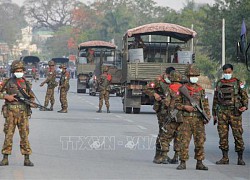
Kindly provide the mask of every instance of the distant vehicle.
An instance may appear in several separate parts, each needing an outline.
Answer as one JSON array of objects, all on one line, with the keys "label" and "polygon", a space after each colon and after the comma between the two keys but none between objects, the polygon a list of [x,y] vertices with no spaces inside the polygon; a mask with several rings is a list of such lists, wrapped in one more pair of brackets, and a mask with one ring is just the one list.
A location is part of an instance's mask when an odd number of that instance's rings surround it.
[{"label": "distant vehicle", "polygon": [[24,63],[25,67],[25,75],[24,73],[25,78],[30,78],[31,80],[36,79],[34,80],[39,80],[39,64],[40,60],[39,57],[35,56],[23,56],[25,57],[21,57],[21,59]]},{"label": "distant vehicle", "polygon": [[61,72],[59,67],[61,64],[65,64],[67,67],[68,69],[69,65],[69,60],[70,59],[61,57],[59,58],[51,58],[53,59],[50,59],[54,61],[56,65],[55,70],[56,68],[56,77],[59,78],[61,77]]},{"label": "distant vehicle", "polygon": [[89,89],[89,94],[92,95],[96,95],[98,88],[97,80],[100,76],[102,72],[102,66],[105,65],[110,67],[109,69],[109,73],[113,76],[111,84],[114,85],[120,82],[121,81],[116,79],[117,75],[118,67],[121,67],[121,56],[118,55],[119,53],[116,49],[115,45],[111,43],[103,41],[88,41],[83,43],[79,44],[78,49],[78,56],[76,64],[77,76],[77,92],[80,93],[86,93],[86,89],[90,88]]}]

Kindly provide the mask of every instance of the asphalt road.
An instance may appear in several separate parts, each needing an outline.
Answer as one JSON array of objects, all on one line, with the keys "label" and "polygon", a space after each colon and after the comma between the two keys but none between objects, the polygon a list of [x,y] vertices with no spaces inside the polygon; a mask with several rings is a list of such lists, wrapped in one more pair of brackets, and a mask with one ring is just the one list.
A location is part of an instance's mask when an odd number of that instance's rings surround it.
[{"label": "asphalt road", "polygon": [[[157,134],[157,120],[151,106],[144,106],[141,111],[141,114],[124,114],[122,110],[121,98],[111,95],[110,101],[111,107],[111,113],[107,115],[105,106],[102,114],[96,113],[98,106],[98,97],[89,96],[88,94],[76,94],[76,80],[71,80],[71,88],[68,95],[69,107],[69,111],[66,115],[55,112],[60,109],[59,94],[55,91],[56,102],[55,107],[53,112],[44,112],[34,108],[32,117],[30,120],[30,133],[29,138],[33,152],[31,159],[35,165],[34,167],[23,167],[23,157],[20,153],[19,146],[19,137],[17,129],[14,137],[13,150],[12,154],[9,159],[10,165],[5,167],[0,167],[0,179],[77,179],[187,179],[194,180],[198,179],[229,180],[245,180],[250,179],[250,110],[243,114],[244,138],[246,146],[244,157],[247,166],[237,166],[237,155],[234,151],[234,141],[230,133],[230,165],[215,165],[215,162],[221,158],[221,153],[218,147],[218,134],[215,126],[211,123],[206,126],[207,141],[205,145],[206,159],[204,162],[209,167],[209,171],[199,171],[195,170],[194,149],[193,140],[190,145],[190,158],[187,164],[187,169],[182,171],[176,170],[177,165],[159,165],[152,163],[155,150],[154,144]],[[33,82],[33,89],[41,103],[43,104],[46,87],[39,87],[41,80],[37,82]],[[0,145],[2,146],[4,138],[2,130],[0,132]],[[3,129],[4,120],[2,116],[0,119],[0,128]],[[211,103],[212,94],[208,93]],[[171,147],[170,157],[173,153]]]}]

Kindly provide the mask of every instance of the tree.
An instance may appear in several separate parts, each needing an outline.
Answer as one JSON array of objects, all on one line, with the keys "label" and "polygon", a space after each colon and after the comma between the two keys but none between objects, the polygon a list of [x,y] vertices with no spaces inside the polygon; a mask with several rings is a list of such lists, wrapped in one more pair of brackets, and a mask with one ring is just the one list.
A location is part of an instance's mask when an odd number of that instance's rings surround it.
[{"label": "tree", "polygon": [[58,30],[62,27],[67,26],[72,24],[72,18],[73,14],[72,12],[77,6],[81,4],[81,3],[76,0],[52,0],[54,1],[48,0],[25,0],[24,4],[26,15],[30,21],[33,26],[38,27],[45,27],[49,28],[54,31]]},{"label": "tree", "polygon": [[20,38],[21,32],[21,28],[25,27],[27,24],[24,18],[24,15],[21,8],[17,5],[12,3],[7,3],[9,2],[0,4],[0,41],[5,42],[9,45],[10,48],[12,48],[18,38]]}]

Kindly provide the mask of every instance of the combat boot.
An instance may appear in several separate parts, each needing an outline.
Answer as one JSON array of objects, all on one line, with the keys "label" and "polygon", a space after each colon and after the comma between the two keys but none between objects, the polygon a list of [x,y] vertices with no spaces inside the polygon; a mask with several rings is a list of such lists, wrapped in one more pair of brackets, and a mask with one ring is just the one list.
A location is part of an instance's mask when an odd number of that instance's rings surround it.
[{"label": "combat boot", "polygon": [[166,154],[169,152],[164,151],[164,153],[163,151],[161,155],[162,157],[162,164],[169,164],[170,159],[168,155]]},{"label": "combat boot", "polygon": [[208,170],[208,166],[207,168],[202,162],[202,160],[197,160],[196,169],[197,170]]},{"label": "combat boot", "polygon": [[30,155],[25,155],[24,164],[24,166],[34,166],[34,164],[30,161],[29,156]]},{"label": "combat boot", "polygon": [[4,154],[3,157],[2,161],[0,162],[0,166],[5,166],[9,165],[8,158],[8,154]]},{"label": "combat boot", "polygon": [[220,160],[215,163],[219,165],[225,164],[229,164],[228,151],[224,150],[222,150],[223,158],[222,156],[222,160],[221,158]]},{"label": "combat boot", "polygon": [[156,162],[160,161],[158,160],[161,156],[161,151],[157,150],[156,150],[154,158],[153,163],[160,164]]},{"label": "combat boot", "polygon": [[53,105],[51,105],[49,109],[51,111],[53,111]]},{"label": "combat boot", "polygon": [[186,169],[186,162],[183,160],[182,159],[179,165],[176,169],[178,170],[182,170]]},{"label": "combat boot", "polygon": [[175,151],[174,157],[171,159],[169,161],[170,164],[178,164],[179,163],[178,158],[178,152]]},{"label": "combat boot", "polygon": [[60,109],[62,110],[56,112],[63,113],[67,113],[67,109]]},{"label": "combat boot", "polygon": [[103,112],[102,111],[100,107],[96,112],[99,113]]},{"label": "combat boot", "polygon": [[245,165],[245,163],[243,159],[243,151],[239,151],[237,152],[238,154],[238,160],[237,165]]},{"label": "combat boot", "polygon": [[107,113],[110,113],[110,111],[108,107],[107,109]]}]

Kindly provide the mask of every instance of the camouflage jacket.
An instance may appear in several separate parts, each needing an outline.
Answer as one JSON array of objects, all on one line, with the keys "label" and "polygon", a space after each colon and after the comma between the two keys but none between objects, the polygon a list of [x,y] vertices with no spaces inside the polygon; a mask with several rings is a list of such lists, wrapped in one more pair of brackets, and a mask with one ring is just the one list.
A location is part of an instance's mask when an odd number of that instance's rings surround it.
[{"label": "camouflage jacket", "polygon": [[[200,86],[201,85],[188,83],[183,86],[186,86],[192,99],[194,99],[194,100],[204,111],[208,117],[212,117],[211,116],[209,105],[208,98],[205,93],[205,90]],[[187,116],[191,117],[192,116],[196,116],[201,117],[201,115],[198,111],[190,112],[186,111],[184,108],[185,105],[187,105],[191,106],[191,104],[187,98],[182,94],[181,95],[181,101],[177,102],[175,106],[177,109],[182,110],[182,113],[184,117]]]},{"label": "camouflage jacket", "polygon": [[239,80],[237,78],[233,78],[229,80],[221,79],[216,83],[216,87],[215,88],[213,102],[212,111],[212,115],[215,116],[216,116],[216,112],[218,108],[221,108],[221,106],[231,107],[233,108],[238,107],[236,108],[244,107],[248,108],[248,95],[245,88],[244,84]]},{"label": "camouflage jacket", "polygon": [[59,81],[59,85],[62,89],[63,88],[69,89],[70,85],[69,84],[70,75],[69,72],[65,71],[67,72],[62,73]]},{"label": "camouflage jacket", "polygon": [[110,91],[111,89],[110,85],[111,83],[112,78],[111,74],[107,73],[103,73],[100,77],[98,83],[98,87],[99,91],[104,91],[102,90]]},{"label": "camouflage jacket", "polygon": [[[31,101],[34,101],[35,97],[35,95],[31,89],[31,84],[25,79],[24,78],[18,79],[14,77],[6,79],[5,79],[2,85],[0,92],[0,98],[3,99],[5,93],[6,94],[11,95],[16,94],[17,96],[26,98],[29,97]],[[18,105],[22,104],[22,103],[18,101],[8,102],[10,101],[5,101],[5,104]],[[27,97],[24,97],[23,93],[20,92],[19,88],[21,88]]]},{"label": "camouflage jacket", "polygon": [[[156,93],[161,96],[162,100],[164,100],[169,92],[168,87],[169,89],[169,84],[165,82],[165,80],[161,77],[163,76],[160,76],[152,82],[149,83],[146,88],[144,92],[149,96],[154,96],[154,93]],[[165,104],[163,101],[156,101],[155,99],[153,108],[156,112],[165,111],[166,111]]]},{"label": "camouflage jacket", "polygon": [[55,88],[58,84],[56,81],[56,71],[49,71],[49,74],[48,72],[47,77],[45,81],[41,83],[43,84],[47,83],[49,89],[50,88]]}]

